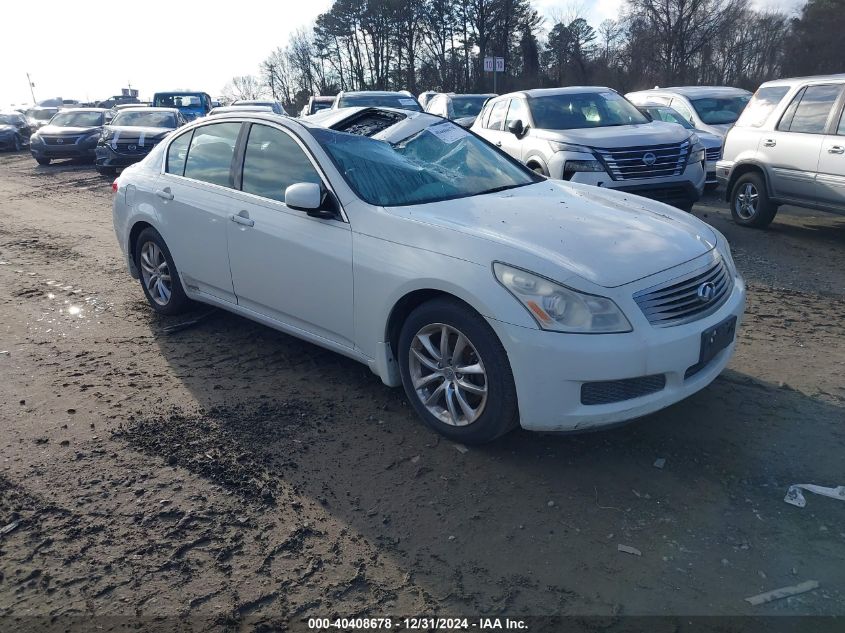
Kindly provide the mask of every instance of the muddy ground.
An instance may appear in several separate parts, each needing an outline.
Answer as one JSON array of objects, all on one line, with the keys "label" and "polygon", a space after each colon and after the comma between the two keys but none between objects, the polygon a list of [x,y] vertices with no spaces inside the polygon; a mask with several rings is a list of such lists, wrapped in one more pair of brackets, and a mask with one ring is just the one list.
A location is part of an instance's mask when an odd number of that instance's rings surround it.
[{"label": "muddy ground", "polygon": [[[694,213],[727,234],[750,289],[748,310],[731,367],[708,388],[686,401],[623,428],[588,435],[548,436],[518,431],[491,445],[462,452],[421,425],[399,391],[387,388],[362,365],[238,317],[216,311],[192,328],[168,335],[163,329],[184,319],[156,317],[124,268],[112,230],[110,182],[88,166],[63,163],[41,168],[26,153],[0,154],[0,530],[0,630],[24,630],[40,615],[47,623],[63,616],[171,618],[173,622],[274,627],[319,615],[602,615],[614,621],[625,615],[845,615],[845,502],[811,495],[804,510],[782,502],[790,483],[845,485],[845,218],[791,209],[783,210],[768,232],[744,230],[733,225],[723,202],[711,195]],[[744,597],[813,579],[819,590],[753,608]],[[638,549],[640,556],[618,551],[620,544]]]}]

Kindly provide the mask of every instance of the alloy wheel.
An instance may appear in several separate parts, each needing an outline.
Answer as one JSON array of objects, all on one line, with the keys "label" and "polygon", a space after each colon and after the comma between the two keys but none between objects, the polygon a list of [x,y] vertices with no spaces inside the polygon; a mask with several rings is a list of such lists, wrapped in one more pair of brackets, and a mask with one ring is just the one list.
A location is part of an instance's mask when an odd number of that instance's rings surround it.
[{"label": "alloy wheel", "polygon": [[140,264],[143,283],[153,301],[158,305],[165,306],[169,303],[172,293],[172,289],[170,272],[164,252],[155,242],[147,241],[142,246],[140,252]]},{"label": "alloy wheel", "polygon": [[412,340],[409,358],[410,375],[416,395],[431,414],[443,423],[453,426],[466,426],[476,421],[483,414],[487,401],[488,380],[482,359],[468,337],[452,326],[436,322],[419,330]]},{"label": "alloy wheel", "polygon": [[755,185],[750,182],[746,182],[742,186],[736,197],[734,204],[735,210],[738,216],[744,220],[750,220],[756,215],[759,201],[759,193]]}]

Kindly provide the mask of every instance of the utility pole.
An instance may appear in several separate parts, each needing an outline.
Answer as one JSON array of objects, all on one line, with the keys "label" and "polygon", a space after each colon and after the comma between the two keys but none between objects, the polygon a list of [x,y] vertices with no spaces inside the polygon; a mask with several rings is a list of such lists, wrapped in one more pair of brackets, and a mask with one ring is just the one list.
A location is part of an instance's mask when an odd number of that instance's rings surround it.
[{"label": "utility pole", "polygon": [[37,103],[34,94],[34,85],[31,80],[29,73],[27,72],[26,74],[32,98],[33,104],[33,105],[37,105]]}]

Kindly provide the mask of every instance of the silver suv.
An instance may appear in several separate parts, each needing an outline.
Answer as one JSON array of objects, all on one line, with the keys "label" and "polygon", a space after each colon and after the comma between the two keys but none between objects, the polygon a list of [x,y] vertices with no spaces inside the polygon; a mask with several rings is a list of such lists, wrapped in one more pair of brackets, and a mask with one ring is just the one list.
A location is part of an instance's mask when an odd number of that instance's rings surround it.
[{"label": "silver suv", "polygon": [[473,131],[536,171],[550,177],[624,191],[655,199],[688,210],[701,196],[705,183],[705,151],[695,133],[673,123],[651,121],[626,99],[611,89],[603,87],[568,87],[522,91],[489,100],[472,126]]},{"label": "silver suv", "polygon": [[724,86],[688,86],[680,87],[658,88],[628,93],[625,97],[635,104],[655,103],[670,106],[676,110],[697,129],[721,136],[725,136],[742,112],[752,95],[749,91],[739,88]]},{"label": "silver suv", "polygon": [[733,218],[739,225],[764,228],[772,222],[780,204],[791,204],[845,215],[845,90],[845,74],[778,80],[762,84],[726,138],[722,160],[717,163],[716,171],[719,181],[725,184]]}]

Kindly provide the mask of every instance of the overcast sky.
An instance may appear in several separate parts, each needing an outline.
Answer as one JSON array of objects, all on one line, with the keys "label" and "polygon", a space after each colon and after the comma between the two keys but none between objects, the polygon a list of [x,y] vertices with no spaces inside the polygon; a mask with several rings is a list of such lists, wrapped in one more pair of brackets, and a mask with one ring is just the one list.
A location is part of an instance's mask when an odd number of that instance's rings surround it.
[{"label": "overcast sky", "polygon": [[[4,5],[3,34],[0,38],[0,107],[31,101],[25,74],[29,72],[35,85],[35,97],[39,100],[58,96],[86,101],[101,100],[118,93],[129,83],[140,90],[141,98],[150,98],[154,92],[182,87],[205,91],[216,97],[231,76],[258,73],[258,65],[276,46],[283,45],[292,31],[312,24],[314,19],[331,5],[331,0],[239,0],[218,11],[214,3],[181,2],[177,0],[142,0],[135,2],[94,3],[62,0],[42,0],[35,5],[15,0]],[[624,0],[533,0],[536,7],[549,17],[570,17],[575,9],[596,25],[606,18],[618,18]],[[757,5],[792,8],[801,0],[754,0]]]}]

